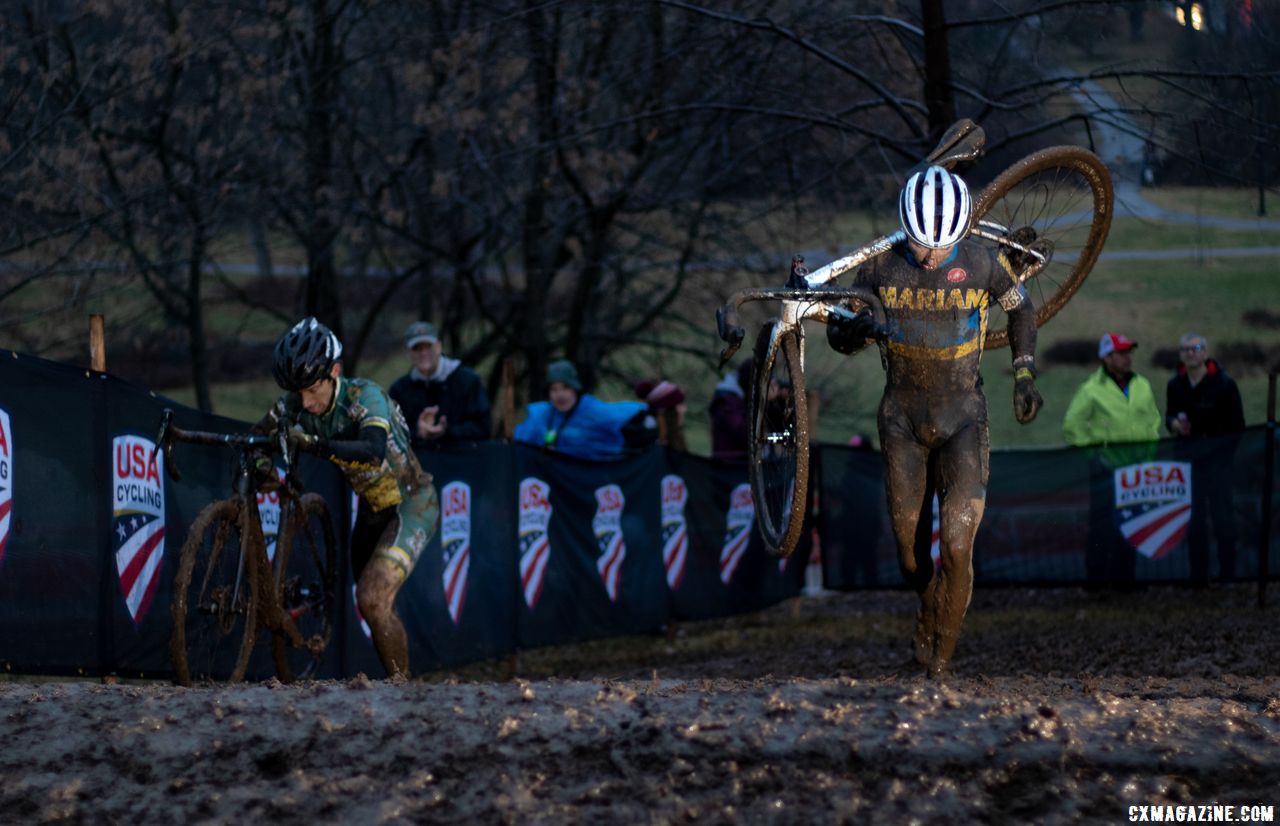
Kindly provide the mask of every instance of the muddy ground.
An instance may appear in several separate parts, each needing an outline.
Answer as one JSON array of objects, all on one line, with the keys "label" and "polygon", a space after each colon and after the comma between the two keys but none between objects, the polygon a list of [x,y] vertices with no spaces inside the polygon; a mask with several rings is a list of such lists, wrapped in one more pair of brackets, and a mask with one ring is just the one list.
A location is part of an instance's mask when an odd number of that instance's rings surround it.
[{"label": "muddy ground", "polygon": [[1151,587],[1132,594],[1089,594],[1074,589],[978,591],[949,680],[932,683],[904,665],[915,598],[902,592],[884,592],[799,598],[759,614],[677,627],[669,634],[526,652],[519,659],[398,684],[367,680],[181,689],[163,685],[25,681],[0,684],[0,822],[364,823],[687,823],[1126,822],[1132,805],[1271,805],[1280,817],[1280,587],[1271,588],[1269,608],[1258,609],[1253,585],[1197,590]]}]

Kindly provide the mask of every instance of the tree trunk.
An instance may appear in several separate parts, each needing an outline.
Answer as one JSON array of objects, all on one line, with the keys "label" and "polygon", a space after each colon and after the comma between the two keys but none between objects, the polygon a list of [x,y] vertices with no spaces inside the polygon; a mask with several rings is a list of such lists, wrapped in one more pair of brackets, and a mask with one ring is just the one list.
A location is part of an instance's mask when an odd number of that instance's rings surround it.
[{"label": "tree trunk", "polygon": [[924,94],[929,120],[929,134],[936,139],[957,119],[952,86],[949,51],[943,0],[922,0],[921,9],[924,32],[924,65],[925,71]]}]

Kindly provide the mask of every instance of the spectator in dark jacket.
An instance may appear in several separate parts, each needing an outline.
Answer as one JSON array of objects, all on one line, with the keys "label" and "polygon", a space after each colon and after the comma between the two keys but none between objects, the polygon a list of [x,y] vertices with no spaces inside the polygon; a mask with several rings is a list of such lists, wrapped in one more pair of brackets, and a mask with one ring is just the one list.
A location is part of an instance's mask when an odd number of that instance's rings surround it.
[{"label": "spectator in dark jacket", "polygon": [[399,405],[410,427],[413,447],[444,447],[464,441],[476,441],[490,438],[490,405],[483,385],[476,373],[460,364],[459,360],[443,356],[435,326],[428,322],[415,322],[406,330],[406,346],[410,352],[411,367],[408,373],[395,381],[389,389],[389,394]]},{"label": "spectator in dark jacket", "polygon": [[748,358],[741,363],[736,370],[728,373],[716,387],[710,405],[712,457],[722,459],[743,459],[747,458],[749,426],[746,395],[752,370],[752,361]]},{"label": "spectator in dark jacket", "polygon": [[1186,333],[1180,338],[1179,353],[1181,364],[1167,386],[1166,425],[1178,441],[1176,454],[1192,463],[1192,510],[1188,533],[1192,583],[1203,586],[1209,579],[1208,521],[1212,517],[1221,578],[1229,579],[1235,576],[1236,528],[1232,504],[1232,457],[1239,433],[1245,426],[1241,398],[1237,385],[1216,360],[1209,358],[1206,338],[1196,333]]}]

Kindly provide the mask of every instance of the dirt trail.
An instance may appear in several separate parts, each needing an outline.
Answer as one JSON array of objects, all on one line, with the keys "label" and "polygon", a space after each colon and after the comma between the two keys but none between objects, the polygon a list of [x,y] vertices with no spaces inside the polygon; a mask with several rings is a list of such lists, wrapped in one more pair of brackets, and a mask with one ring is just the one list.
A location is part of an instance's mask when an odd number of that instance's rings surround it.
[{"label": "dirt trail", "polygon": [[1092,595],[1073,590],[980,592],[975,598],[952,677],[938,684],[903,666],[914,598],[894,591],[801,599],[756,615],[680,627],[671,637],[634,638],[525,653],[515,680],[493,681],[506,666],[497,663],[401,684],[367,681],[181,689],[163,685],[15,682],[0,684],[0,822],[134,823],[146,818],[195,823],[267,818],[277,822],[768,823],[1034,820],[1038,823],[1126,820],[1129,804],[1280,804],[1280,648],[1275,635],[1280,608],[1256,608],[1252,587],[1194,591],[1154,588],[1126,595]]}]

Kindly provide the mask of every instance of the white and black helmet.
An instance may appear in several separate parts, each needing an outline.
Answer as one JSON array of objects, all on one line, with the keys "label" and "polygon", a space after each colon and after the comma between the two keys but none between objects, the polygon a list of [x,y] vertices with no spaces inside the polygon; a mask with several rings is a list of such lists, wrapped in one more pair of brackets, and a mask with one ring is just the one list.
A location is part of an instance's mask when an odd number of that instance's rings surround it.
[{"label": "white and black helmet", "polygon": [[901,192],[899,202],[901,224],[908,237],[923,246],[935,249],[949,247],[959,242],[968,232],[972,209],[970,194],[967,186],[960,177],[939,166],[931,166],[910,177]]},{"label": "white and black helmet", "polygon": [[340,360],[342,355],[342,346],[335,334],[326,326],[313,317],[308,317],[297,323],[277,341],[274,349],[272,369],[276,381],[283,390],[300,391],[328,376],[333,364]]}]

